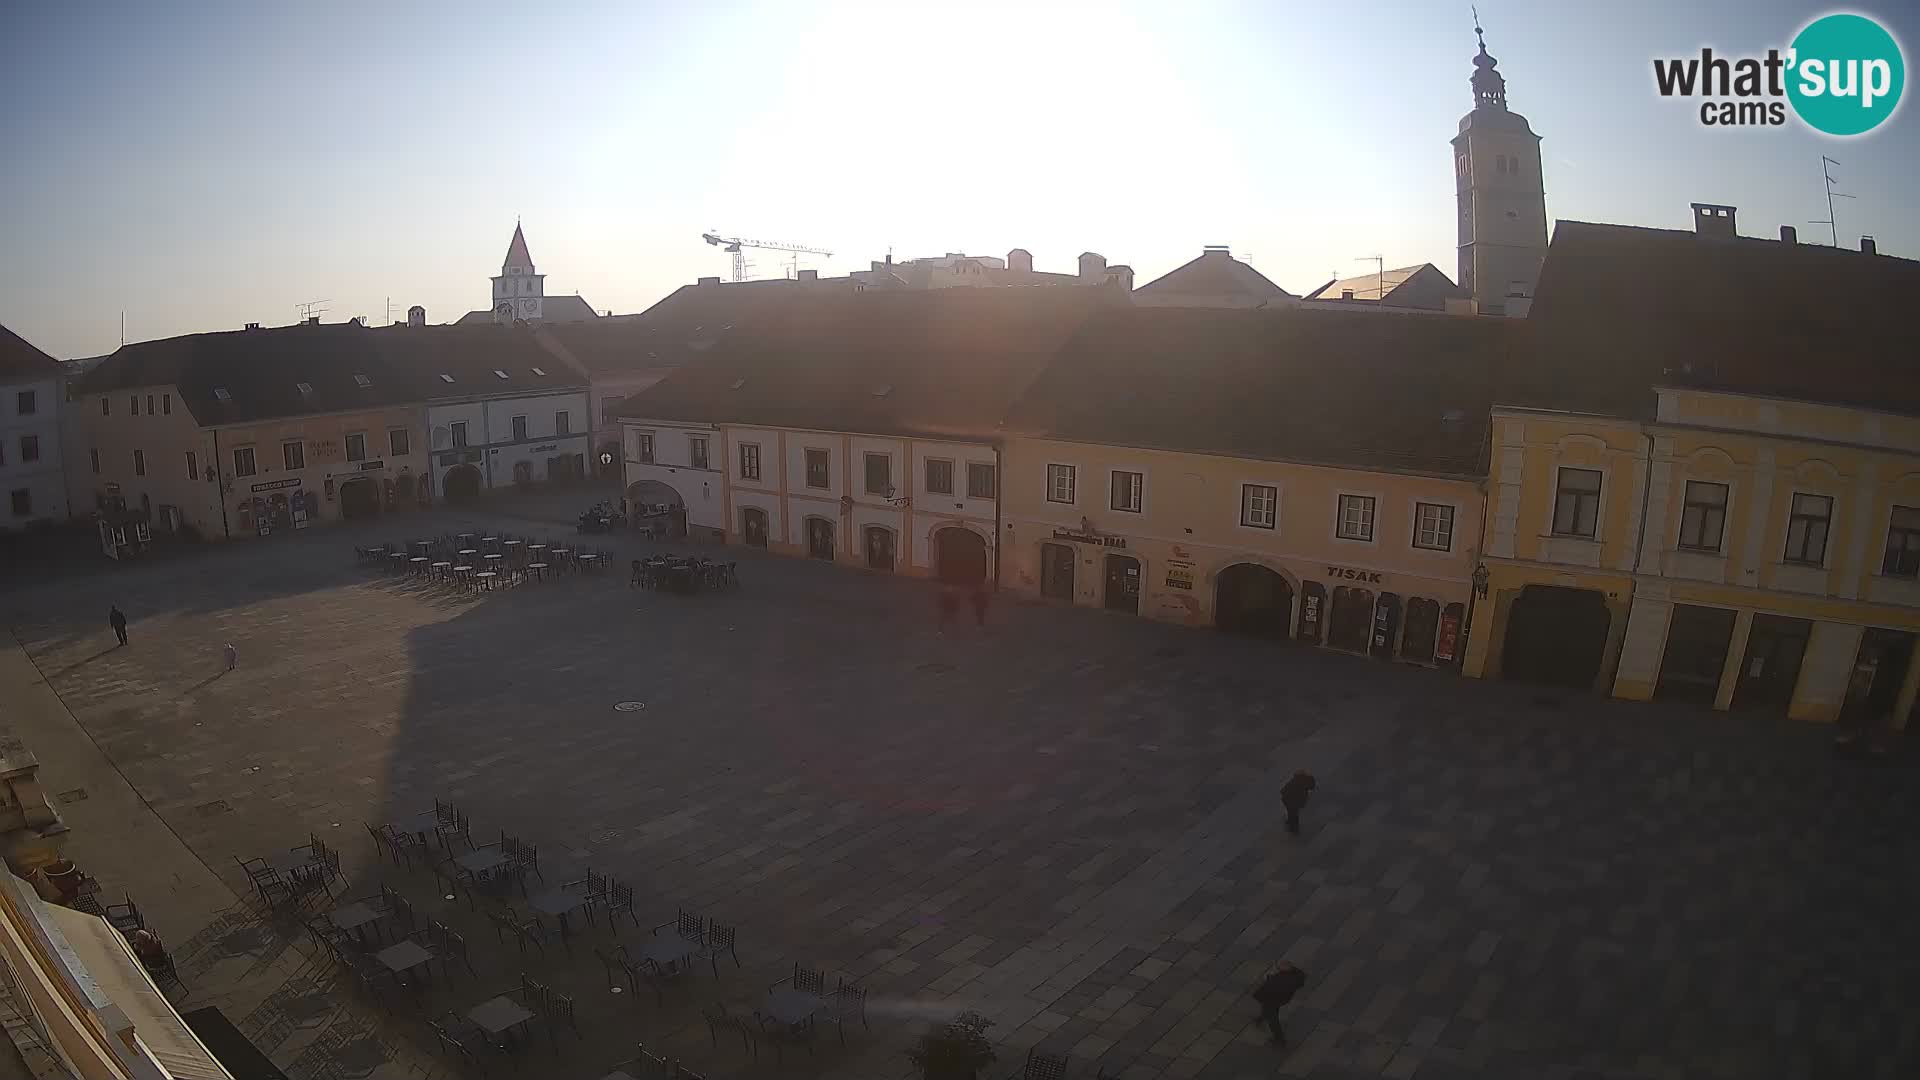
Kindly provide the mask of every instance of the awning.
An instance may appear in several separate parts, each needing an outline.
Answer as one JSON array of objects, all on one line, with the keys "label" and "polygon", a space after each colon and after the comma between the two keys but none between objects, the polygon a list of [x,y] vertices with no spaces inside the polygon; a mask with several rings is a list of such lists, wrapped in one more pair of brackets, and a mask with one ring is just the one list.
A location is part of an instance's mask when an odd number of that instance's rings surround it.
[{"label": "awning", "polygon": [[149,977],[121,933],[100,917],[53,905],[44,905],[42,911],[64,936],[73,953],[103,993],[123,1012],[143,1044],[175,1080],[233,1080],[231,1074],[208,1052]]}]

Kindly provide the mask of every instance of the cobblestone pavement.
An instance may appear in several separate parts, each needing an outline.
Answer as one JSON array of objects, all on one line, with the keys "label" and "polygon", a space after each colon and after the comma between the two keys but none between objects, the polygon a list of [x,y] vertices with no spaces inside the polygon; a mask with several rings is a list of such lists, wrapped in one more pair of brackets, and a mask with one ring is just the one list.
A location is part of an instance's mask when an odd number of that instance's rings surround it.
[{"label": "cobblestone pavement", "polygon": [[[362,827],[449,797],[471,808],[479,833],[504,827],[538,844],[549,882],[588,864],[634,881],[655,922],[684,905],[740,925],[742,970],[704,973],[668,1007],[607,994],[585,947],[530,962],[579,994],[588,1036],[546,1074],[596,1076],[635,1038],[664,1042],[711,1075],[903,1076],[901,1049],[925,1018],[972,1006],[995,1019],[1001,1075],[1037,1045],[1122,1077],[1911,1077],[1920,1060],[1920,862],[1912,857],[1920,794],[1911,762],[1873,766],[1833,760],[1826,731],[1790,723],[1587,699],[1184,630],[1099,612],[1000,602],[986,627],[935,632],[928,585],[738,550],[742,589],[688,598],[627,589],[622,572],[533,584],[472,598],[355,568],[351,544],[490,522],[525,530],[493,509],[289,536],[10,592],[0,606],[43,673],[153,809],[223,878],[237,878],[232,858],[283,849],[315,830],[364,851]],[[715,999],[748,1005],[796,960],[866,979],[874,1030],[826,1041],[807,1065],[753,1063],[730,1045],[710,1047],[696,1009]],[[1284,1015],[1292,1046],[1267,1045],[1246,990],[1283,956],[1313,977]],[[1282,832],[1277,786],[1298,766],[1321,778],[1301,839]],[[500,952],[443,1004],[510,982],[517,960]],[[130,648],[107,650],[110,601],[132,618]],[[220,675],[223,643],[238,646],[240,669]],[[392,872],[405,892],[426,893],[426,877]]]}]

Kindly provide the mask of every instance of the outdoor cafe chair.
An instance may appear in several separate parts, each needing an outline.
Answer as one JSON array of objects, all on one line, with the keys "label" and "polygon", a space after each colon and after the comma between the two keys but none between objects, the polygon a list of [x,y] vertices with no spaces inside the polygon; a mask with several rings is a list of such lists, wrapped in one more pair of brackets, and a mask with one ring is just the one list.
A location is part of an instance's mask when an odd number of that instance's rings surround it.
[{"label": "outdoor cafe chair", "polygon": [[709,960],[716,978],[718,977],[717,961],[722,954],[732,958],[737,968],[742,966],[735,950],[736,930],[734,926],[710,922],[702,946],[695,956]]},{"label": "outdoor cafe chair", "polygon": [[858,1018],[863,1028],[870,1028],[866,1012],[867,987],[842,979],[837,982],[836,990],[827,999],[828,1013],[838,1029],[841,1044],[845,1045],[845,1026],[849,1019]]},{"label": "outdoor cafe chair", "polygon": [[450,839],[455,838],[463,840],[471,851],[474,847],[471,835],[470,821],[466,814],[450,807],[450,812],[436,827],[436,833],[443,847],[451,852]]},{"label": "outdoor cafe chair", "polygon": [[654,927],[653,932],[657,935],[660,930],[672,927],[678,937],[688,941],[704,943],[705,937],[705,920],[700,916],[682,909],[677,909],[676,919],[672,922],[664,923]]},{"label": "outdoor cafe chair", "polygon": [[143,918],[137,904],[127,895],[124,903],[107,905],[104,912],[104,917],[109,924],[123,933],[129,933],[146,928]]},{"label": "outdoor cafe chair", "polygon": [[466,940],[462,934],[438,920],[430,920],[430,928],[435,944],[443,959],[443,968],[450,970],[450,964],[453,959],[458,959],[467,969],[470,975],[477,975],[471,960],[471,956]]},{"label": "outdoor cafe chair", "polygon": [[640,925],[637,919],[633,890],[630,886],[616,879],[611,879],[609,883],[609,891],[605,909],[610,927],[617,938],[618,929],[615,917],[621,913],[625,913],[636,928]]},{"label": "outdoor cafe chair", "polygon": [[[544,876],[539,867],[537,846],[508,837],[503,832],[501,846],[502,854],[506,855],[515,870],[522,874],[530,872],[545,884]],[[510,838],[512,843],[507,843]]]},{"label": "outdoor cafe chair", "polygon": [[607,949],[595,948],[595,955],[601,962],[609,991],[616,989],[616,976],[624,976],[629,984],[629,989],[637,993],[639,974],[635,963],[624,945],[616,944]]},{"label": "outdoor cafe chair", "polygon": [[720,1032],[724,1031],[741,1038],[745,1050],[757,1058],[758,1051],[756,1026],[745,1017],[731,1013],[724,1002],[716,1002],[702,1009],[702,1015],[707,1024],[712,1045],[718,1049]]},{"label": "outdoor cafe chair", "polygon": [[563,1022],[577,1039],[582,1036],[576,1020],[575,999],[565,993],[549,990],[545,999],[546,1003],[544,1013],[552,1042],[557,1050],[557,1031]]},{"label": "outdoor cafe chair", "polygon": [[814,1029],[809,1021],[791,1024],[760,1014],[756,1009],[754,1016],[760,1027],[761,1039],[772,1043],[776,1051],[776,1062],[783,1061],[785,1048],[789,1046],[805,1046],[810,1056],[814,1053],[813,1041]]},{"label": "outdoor cafe chair", "polygon": [[824,977],[821,971],[804,967],[797,963],[793,967],[790,978],[774,984],[775,989],[783,985],[790,985],[794,990],[825,998]]}]

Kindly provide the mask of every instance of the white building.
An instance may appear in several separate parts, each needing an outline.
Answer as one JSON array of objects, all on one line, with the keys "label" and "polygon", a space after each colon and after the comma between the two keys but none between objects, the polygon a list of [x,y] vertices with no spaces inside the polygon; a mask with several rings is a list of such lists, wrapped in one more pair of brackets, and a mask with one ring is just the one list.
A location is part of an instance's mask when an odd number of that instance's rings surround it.
[{"label": "white building", "polygon": [[5,328],[0,326],[0,530],[11,531],[41,521],[63,521],[69,514],[62,462],[60,420],[64,393],[60,364]]},{"label": "white building", "polygon": [[456,499],[485,492],[586,476],[590,425],[587,378],[538,343],[525,327],[443,326],[438,327],[395,327],[378,332],[398,340],[414,338],[413,347],[392,352],[398,362],[406,362],[423,381],[435,489],[445,497]]},{"label": "white building", "polygon": [[544,275],[536,272],[521,227],[517,223],[499,274],[492,278],[489,308],[469,312],[458,320],[457,325],[522,322],[531,323],[556,323],[584,321],[598,318],[598,313],[578,295],[549,297],[545,295]]}]

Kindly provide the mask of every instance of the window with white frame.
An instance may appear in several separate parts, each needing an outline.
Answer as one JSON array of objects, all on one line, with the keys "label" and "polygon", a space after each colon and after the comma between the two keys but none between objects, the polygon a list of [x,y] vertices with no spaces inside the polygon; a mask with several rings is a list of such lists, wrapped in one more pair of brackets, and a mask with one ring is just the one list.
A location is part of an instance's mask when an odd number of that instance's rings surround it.
[{"label": "window with white frame", "polygon": [[285,469],[290,471],[304,468],[304,443],[298,440],[283,441],[283,464]]},{"label": "window with white frame", "polygon": [[1074,504],[1076,497],[1076,467],[1068,464],[1048,464],[1047,469],[1047,501],[1068,504]]},{"label": "window with white frame", "polygon": [[865,452],[863,460],[865,479],[865,491],[870,494],[876,494],[886,497],[891,497],[893,490],[891,478],[891,457],[885,453]]},{"label": "window with white frame", "polygon": [[528,439],[528,417],[524,415],[517,415],[510,418],[512,437],[515,442],[525,441]]},{"label": "window with white frame", "polygon": [[464,448],[468,446],[467,423],[463,421],[450,423],[450,429],[451,445],[455,448]]},{"label": "window with white frame", "polygon": [[1882,570],[1883,575],[1920,579],[1920,508],[1901,506],[1892,507]]},{"label": "window with white frame", "polygon": [[1275,529],[1277,516],[1277,488],[1270,485],[1242,484],[1240,522],[1242,526],[1269,529]]},{"label": "window with white frame", "polygon": [[346,460],[351,461],[366,461],[366,438],[364,433],[350,433],[345,438],[345,444]]},{"label": "window with white frame", "polygon": [[242,447],[233,449],[234,471],[235,477],[248,477],[256,474],[256,468],[255,453],[253,447]]},{"label": "window with white frame", "polygon": [[691,468],[704,469],[709,468],[709,439],[704,436],[688,436],[689,452],[689,464]]},{"label": "window with white frame", "polygon": [[828,450],[820,448],[807,448],[804,453],[805,465],[805,481],[807,488],[826,489],[831,488],[830,477],[830,455]]},{"label": "window with white frame", "polygon": [[995,466],[991,463],[969,462],[967,469],[967,494],[969,498],[992,499],[997,497],[997,479]]},{"label": "window with white frame", "polygon": [[1142,510],[1144,474],[1140,472],[1115,470],[1110,477],[1110,508],[1119,511],[1138,513]]},{"label": "window with white frame", "polygon": [[1455,509],[1452,505],[1416,502],[1412,546],[1419,549],[1450,552],[1453,534]]},{"label": "window with white frame", "polygon": [[1556,494],[1551,532],[1556,535],[1594,539],[1597,535],[1598,512],[1603,475],[1597,470],[1563,467],[1558,470]]},{"label": "window with white frame", "polygon": [[1376,499],[1372,496],[1342,494],[1338,498],[1338,511],[1336,535],[1343,539],[1372,542],[1374,534]]},{"label": "window with white frame", "polygon": [[395,457],[406,456],[410,451],[410,431],[402,427],[389,430],[389,444],[390,454]]},{"label": "window with white frame", "polygon": [[741,479],[757,481],[761,479],[761,449],[758,443],[740,443],[739,448],[739,471]]},{"label": "window with white frame", "polygon": [[940,459],[930,458],[925,460],[926,487],[929,493],[950,495],[954,493],[954,462],[949,459]]},{"label": "window with white frame", "polygon": [[1832,515],[1833,499],[1826,496],[1795,493],[1792,497],[1785,550],[1782,557],[1785,562],[1816,566],[1823,565]]},{"label": "window with white frame", "polygon": [[654,434],[650,432],[637,432],[635,440],[635,456],[637,461],[643,463],[651,463],[655,461],[654,442]]},{"label": "window with white frame", "polygon": [[1705,552],[1719,552],[1722,547],[1729,489],[1727,484],[1699,481],[1687,481],[1685,485],[1682,515],[1677,545],[1681,549]]}]

